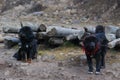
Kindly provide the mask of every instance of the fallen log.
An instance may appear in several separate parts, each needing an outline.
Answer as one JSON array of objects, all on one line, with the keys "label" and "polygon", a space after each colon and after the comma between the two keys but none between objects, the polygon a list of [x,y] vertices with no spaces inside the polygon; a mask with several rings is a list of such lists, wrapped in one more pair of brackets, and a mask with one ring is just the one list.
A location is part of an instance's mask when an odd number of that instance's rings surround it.
[{"label": "fallen log", "polygon": [[2,29],[4,33],[18,33],[20,28],[16,27],[18,28],[14,27],[3,27]]},{"label": "fallen log", "polygon": [[[30,23],[27,25],[28,24],[22,26],[28,26],[32,29],[33,32],[47,32],[51,30],[53,28],[58,26],[49,26],[47,27],[46,25],[42,24],[39,26],[35,25],[37,26],[32,25],[32,22],[30,25]],[[2,27],[3,32],[6,33],[18,33],[21,27],[20,26],[18,27],[14,27],[16,26],[12,27],[6,26],[7,27]]]},{"label": "fallen log", "polygon": [[87,26],[85,27],[89,33],[95,33],[95,29],[97,29],[93,26]]},{"label": "fallen log", "polygon": [[19,43],[21,41],[17,38],[8,36],[4,38],[4,42],[5,48],[11,48]]},{"label": "fallen log", "polygon": [[50,38],[49,41],[48,41],[50,45],[62,45],[64,42],[65,41],[61,38]]},{"label": "fallen log", "polygon": [[[19,31],[21,27],[3,27],[2,29],[4,33],[12,33],[17,34]],[[31,27],[31,28],[33,32],[37,32],[38,31],[37,28]]]},{"label": "fallen log", "polygon": [[114,49],[118,51],[120,51],[120,41],[118,41],[115,46]]},{"label": "fallen log", "polygon": [[120,30],[119,28],[116,32],[116,38],[120,38]]},{"label": "fallen log", "polygon": [[0,43],[3,43],[4,41],[4,39],[2,35],[0,35]]},{"label": "fallen log", "polygon": [[120,29],[119,27],[110,25],[108,26],[106,26],[105,29],[105,33],[117,34],[116,33],[116,32],[119,28]]},{"label": "fallen log", "polygon": [[46,32],[47,28],[44,24],[41,24],[38,28],[38,32]]},{"label": "fallen log", "polygon": [[73,34],[66,36],[65,39],[66,40],[68,41],[73,40],[78,38],[78,34]]},{"label": "fallen log", "polygon": [[31,31],[36,32],[38,29],[39,25],[32,22],[22,22],[22,25],[24,26],[28,26],[33,30]]},{"label": "fallen log", "polygon": [[39,39],[48,39],[49,38],[47,34],[47,32],[40,32],[36,33],[36,38]]},{"label": "fallen log", "polygon": [[[3,32],[6,33],[18,33],[21,27],[19,26],[20,27],[12,26],[14,27],[6,26],[4,27],[2,27]],[[35,32],[39,31],[39,28],[44,26],[43,25],[42,23],[40,26],[35,25],[35,26],[29,23],[28,25],[22,25],[24,26],[28,26],[33,30],[31,31]]]},{"label": "fallen log", "polygon": [[[53,28],[49,31],[47,33],[48,36],[53,37],[65,37],[72,34],[79,34],[80,32],[84,33],[84,29],[80,30],[68,28],[62,27],[55,27]],[[81,33],[81,35],[82,35],[82,34]]]},{"label": "fallen log", "polygon": [[116,38],[115,34],[105,34],[106,37],[109,42],[115,40]]},{"label": "fallen log", "polygon": [[108,47],[110,48],[114,48],[118,43],[119,41],[120,43],[120,38],[116,39],[108,43]]},{"label": "fallen log", "polygon": [[79,39],[80,41],[83,35],[84,35],[84,31],[82,31],[77,34],[71,34],[65,37],[65,40],[69,41],[72,40]]}]

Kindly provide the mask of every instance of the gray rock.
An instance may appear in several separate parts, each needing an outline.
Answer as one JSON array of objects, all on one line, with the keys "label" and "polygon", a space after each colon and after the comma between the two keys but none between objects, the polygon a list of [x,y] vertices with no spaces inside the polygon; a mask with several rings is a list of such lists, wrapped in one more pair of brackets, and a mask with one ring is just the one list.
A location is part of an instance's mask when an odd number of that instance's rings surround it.
[{"label": "gray rock", "polygon": [[4,75],[7,76],[11,75],[10,74],[10,71],[8,70],[6,71],[5,71]]},{"label": "gray rock", "polygon": [[0,65],[6,65],[6,61],[2,59],[0,59]]},{"label": "gray rock", "polygon": [[63,67],[64,65],[62,61],[59,61],[58,63],[58,67]]},{"label": "gray rock", "polygon": [[81,55],[80,58],[80,66],[82,66],[86,64],[86,61],[87,59],[85,55]]},{"label": "gray rock", "polygon": [[44,62],[49,62],[55,59],[55,56],[53,55],[43,55],[42,57],[41,55],[41,60]]},{"label": "gray rock", "polygon": [[44,11],[40,11],[38,12],[34,12],[30,15],[37,16],[42,16],[44,13]]},{"label": "gray rock", "polygon": [[28,63],[20,63],[20,66],[28,66],[30,64]]}]

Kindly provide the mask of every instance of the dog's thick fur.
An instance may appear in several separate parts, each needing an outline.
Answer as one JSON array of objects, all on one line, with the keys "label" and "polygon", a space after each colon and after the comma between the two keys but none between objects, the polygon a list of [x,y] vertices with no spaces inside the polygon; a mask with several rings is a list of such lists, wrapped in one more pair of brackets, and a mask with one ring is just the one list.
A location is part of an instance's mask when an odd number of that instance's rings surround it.
[{"label": "dog's thick fur", "polygon": [[18,51],[14,56],[17,60],[21,60],[27,62],[27,61],[31,62],[31,59],[37,58],[37,40],[36,40],[34,35],[30,27],[26,26],[25,26],[21,28],[19,32],[20,46],[20,47]]},{"label": "dog's thick fur", "polygon": [[108,41],[107,39],[106,39],[104,27],[100,25],[99,25],[95,27],[97,28],[96,29],[95,34],[92,34],[85,37],[83,41],[84,48],[87,59],[89,70],[87,71],[92,72],[93,72],[93,67],[92,58],[95,58],[96,62],[96,72],[100,72],[101,67],[102,68],[105,68],[105,55],[107,50],[107,46],[106,48]]}]

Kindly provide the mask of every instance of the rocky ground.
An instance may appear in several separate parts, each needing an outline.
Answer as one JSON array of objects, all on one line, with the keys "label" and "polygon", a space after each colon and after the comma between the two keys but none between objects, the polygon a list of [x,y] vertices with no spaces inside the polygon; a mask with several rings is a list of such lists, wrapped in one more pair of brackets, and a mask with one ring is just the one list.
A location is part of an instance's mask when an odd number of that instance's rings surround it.
[{"label": "rocky ground", "polygon": [[[107,52],[106,61],[106,69],[103,69],[101,73],[101,75],[89,74],[87,74],[87,70],[88,68],[86,63],[86,59],[84,56],[84,54],[79,47],[75,48],[73,47],[72,49],[67,47],[68,48],[60,48],[48,50],[49,52],[46,51],[46,54],[43,54],[38,56],[38,60],[33,60],[31,64],[26,63],[18,61],[17,61],[12,57],[13,55],[17,50],[18,49],[5,49],[3,44],[0,44],[0,50],[1,54],[0,59],[0,80],[102,80],[119,80],[120,78],[120,56],[119,52],[109,51]],[[60,55],[63,58],[59,58],[58,60],[58,56],[55,55]],[[65,50],[59,50],[61,49],[66,49],[66,52],[63,51]],[[65,57],[64,59],[63,57],[64,55]],[[42,49],[41,51],[43,51]],[[57,51],[57,54],[56,53]]]},{"label": "rocky ground", "polygon": [[[20,21],[21,21],[25,24],[23,25],[37,26],[42,23],[46,25],[59,25],[67,27],[75,27],[77,28],[87,26],[94,26],[98,24],[111,25],[115,25],[120,26],[119,16],[119,12],[120,8],[119,0],[103,0],[100,2],[96,0],[44,0],[0,0],[0,32],[2,36],[6,36],[5,35],[2,31],[2,27],[4,26],[13,27],[19,27],[20,25]],[[39,53],[38,60],[32,60],[34,61],[30,64],[18,61],[17,61],[12,57],[15,52],[19,49],[15,47],[11,49],[7,49],[5,48],[3,43],[0,43],[0,50],[1,54],[0,59],[0,80],[120,80],[120,52],[117,52],[112,50],[108,50],[106,58],[106,69],[102,70],[102,74],[101,75],[97,75],[93,74],[91,75],[87,74],[87,69],[86,58],[84,57],[84,53],[81,49],[80,47],[72,46],[63,46],[53,49],[43,48],[39,47]],[[6,35],[10,35],[12,34],[8,34]]]}]

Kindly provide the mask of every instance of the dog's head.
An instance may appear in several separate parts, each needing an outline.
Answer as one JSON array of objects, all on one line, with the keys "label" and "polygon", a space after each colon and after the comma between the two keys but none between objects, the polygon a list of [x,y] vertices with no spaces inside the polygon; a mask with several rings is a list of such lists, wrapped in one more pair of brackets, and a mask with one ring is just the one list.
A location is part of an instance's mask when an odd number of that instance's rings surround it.
[{"label": "dog's head", "polygon": [[85,51],[90,52],[91,52],[95,51],[98,41],[96,37],[91,35],[89,36],[88,36],[84,39],[83,43]]},{"label": "dog's head", "polygon": [[31,28],[29,26],[25,26],[21,28],[19,32],[19,34],[20,40],[25,41],[31,41],[34,37],[34,35]]}]

